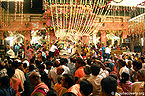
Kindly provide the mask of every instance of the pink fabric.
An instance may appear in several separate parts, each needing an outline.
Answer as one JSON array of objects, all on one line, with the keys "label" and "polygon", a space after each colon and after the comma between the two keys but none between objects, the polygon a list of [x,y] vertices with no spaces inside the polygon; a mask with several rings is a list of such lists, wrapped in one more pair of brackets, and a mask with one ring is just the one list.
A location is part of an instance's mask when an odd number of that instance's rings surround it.
[{"label": "pink fabric", "polygon": [[37,85],[31,95],[32,96],[33,96],[34,93],[37,92],[38,89],[40,88],[47,89],[48,92],[49,90],[49,89],[45,83],[41,83]]},{"label": "pink fabric", "polygon": [[18,77],[16,81],[16,83],[14,80],[12,85],[12,80],[10,83],[11,87],[15,90],[17,95],[20,96],[21,96],[18,90],[19,90],[19,86],[21,85],[22,87],[22,83],[20,79]]},{"label": "pink fabric", "polygon": [[79,91],[80,89],[80,85],[78,84],[76,84],[74,85],[66,91],[69,92],[71,92],[78,96],[82,96],[81,92]]}]

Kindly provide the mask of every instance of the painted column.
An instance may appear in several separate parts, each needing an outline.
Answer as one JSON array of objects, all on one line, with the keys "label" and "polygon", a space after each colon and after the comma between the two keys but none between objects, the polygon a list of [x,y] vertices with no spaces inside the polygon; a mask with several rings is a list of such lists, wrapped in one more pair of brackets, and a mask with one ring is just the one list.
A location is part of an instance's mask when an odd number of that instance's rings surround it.
[{"label": "painted column", "polygon": [[[55,41],[56,43],[57,37],[55,36],[54,29],[50,30],[49,31],[49,37],[50,35],[49,42],[49,50],[50,48]],[[54,41],[54,42],[53,43],[53,41]]]},{"label": "painted column", "polygon": [[106,31],[101,31],[101,43],[103,43],[106,48],[107,42],[106,34],[107,36]]},{"label": "painted column", "polygon": [[27,45],[28,46],[30,46],[31,36],[31,31],[25,31],[24,34],[24,44],[25,56],[26,56]]},{"label": "painted column", "polygon": [[89,38],[90,39],[89,37],[91,36],[84,35],[82,37],[82,42],[88,44],[89,44],[89,40],[90,42]]}]

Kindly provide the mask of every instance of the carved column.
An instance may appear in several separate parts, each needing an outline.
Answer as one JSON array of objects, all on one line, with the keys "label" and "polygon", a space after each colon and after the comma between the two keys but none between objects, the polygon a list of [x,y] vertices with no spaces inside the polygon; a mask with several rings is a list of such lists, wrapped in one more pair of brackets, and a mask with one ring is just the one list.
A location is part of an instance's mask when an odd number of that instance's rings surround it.
[{"label": "carved column", "polygon": [[101,43],[105,44],[104,45],[105,48],[107,44],[107,42],[106,38],[107,40],[106,36],[106,34],[107,36],[106,31],[102,31],[101,34]]}]

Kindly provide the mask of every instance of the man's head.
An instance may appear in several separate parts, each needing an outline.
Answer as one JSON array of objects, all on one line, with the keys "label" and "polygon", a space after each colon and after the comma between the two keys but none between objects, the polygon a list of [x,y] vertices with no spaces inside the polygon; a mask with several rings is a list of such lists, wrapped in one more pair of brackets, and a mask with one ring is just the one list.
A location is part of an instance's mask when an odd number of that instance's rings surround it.
[{"label": "man's head", "polygon": [[119,66],[122,67],[126,66],[126,62],[121,59],[119,59],[118,62]]},{"label": "man's head", "polygon": [[55,60],[54,63],[54,67],[59,67],[60,65],[60,61],[59,60]]},{"label": "man's head", "polygon": [[115,93],[117,90],[117,80],[114,78],[110,76],[109,76],[105,78],[104,77],[101,81],[101,84],[102,90],[104,94],[107,94],[107,96],[114,95],[115,95]]},{"label": "man's head", "polygon": [[83,66],[83,60],[81,58],[77,58],[76,63],[76,68],[78,68],[82,66]]},{"label": "man's head", "polygon": [[133,63],[133,69],[136,71],[140,70],[142,67],[142,63],[139,61],[133,61],[132,65]]},{"label": "man's head", "polygon": [[68,89],[73,85],[74,85],[74,83],[75,79],[73,75],[69,74],[64,74],[62,78],[61,85],[62,83],[62,86]]},{"label": "man's head", "polygon": [[93,85],[87,80],[84,80],[80,81],[79,85],[80,83],[80,91],[84,96],[88,96],[92,93],[93,89]]},{"label": "man's head", "polygon": [[37,84],[41,83],[41,75],[37,72],[32,72],[29,77],[31,84],[36,86]]},{"label": "man's head", "polygon": [[64,72],[64,70],[62,66],[59,66],[57,69],[57,74],[60,75]]},{"label": "man's head", "polygon": [[92,64],[91,67],[92,75],[97,76],[98,75],[100,71],[100,67],[98,65],[94,64]]},{"label": "man's head", "polygon": [[145,69],[140,69],[137,74],[137,77],[139,81],[145,81]]}]

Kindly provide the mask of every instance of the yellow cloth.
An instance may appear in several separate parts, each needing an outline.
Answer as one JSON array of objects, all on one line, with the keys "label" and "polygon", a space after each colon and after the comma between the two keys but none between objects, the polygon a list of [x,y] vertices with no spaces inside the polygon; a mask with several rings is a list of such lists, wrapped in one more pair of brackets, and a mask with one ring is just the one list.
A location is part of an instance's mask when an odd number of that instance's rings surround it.
[{"label": "yellow cloth", "polygon": [[63,85],[56,83],[54,87],[54,91],[55,89],[56,91],[57,92],[59,96],[61,96],[68,90],[65,88],[61,86]]}]

